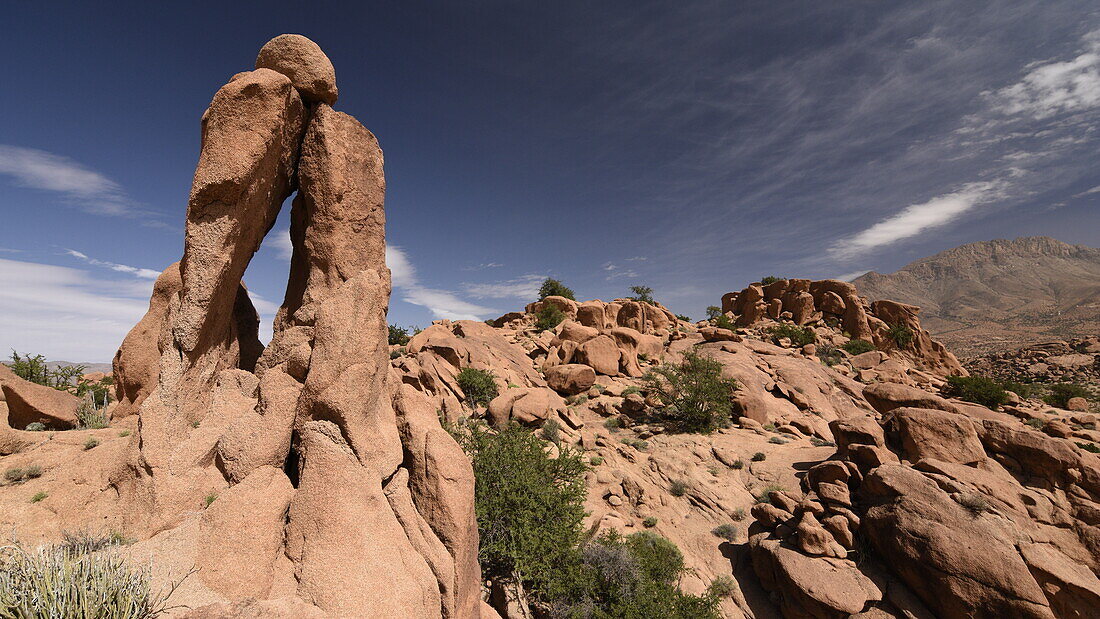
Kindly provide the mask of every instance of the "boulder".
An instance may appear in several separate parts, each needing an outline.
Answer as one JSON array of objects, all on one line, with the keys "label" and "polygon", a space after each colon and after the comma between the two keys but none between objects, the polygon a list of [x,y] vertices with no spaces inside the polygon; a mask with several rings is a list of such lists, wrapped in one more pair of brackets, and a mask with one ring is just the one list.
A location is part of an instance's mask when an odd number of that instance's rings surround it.
[{"label": "boulder", "polygon": [[573,360],[577,363],[590,366],[596,373],[611,376],[619,376],[620,358],[621,354],[613,338],[606,335],[600,335],[586,341],[579,347],[574,355]]},{"label": "boulder", "polygon": [[863,388],[863,395],[870,404],[881,413],[886,413],[896,408],[904,407],[941,410],[951,412],[959,412],[958,407],[941,397],[918,388],[895,383],[876,383]]},{"label": "boulder", "polygon": [[30,423],[42,423],[49,429],[61,430],[74,428],[77,424],[76,412],[80,399],[68,392],[30,382],[19,377],[6,365],[0,363],[0,390],[3,394],[7,409],[7,427],[22,431]]},{"label": "boulder", "polygon": [[1087,412],[1089,409],[1088,400],[1082,397],[1073,397],[1068,399],[1066,406],[1067,410],[1078,412]]},{"label": "boulder", "polygon": [[961,415],[940,410],[903,407],[892,410],[883,420],[883,425],[896,440],[905,459],[914,462],[928,458],[950,463],[973,464],[986,460],[985,452],[972,421]]},{"label": "boulder", "polygon": [[276,71],[288,77],[305,101],[312,103],[321,102],[332,106],[337,100],[338,92],[334,67],[327,56],[316,43],[303,36],[295,34],[284,34],[271,39],[261,49],[254,64],[256,69],[264,68]]},{"label": "boulder", "polygon": [[595,371],[589,365],[573,364],[565,364],[546,368],[545,375],[548,386],[559,393],[567,395],[575,395],[588,390],[595,383]]}]

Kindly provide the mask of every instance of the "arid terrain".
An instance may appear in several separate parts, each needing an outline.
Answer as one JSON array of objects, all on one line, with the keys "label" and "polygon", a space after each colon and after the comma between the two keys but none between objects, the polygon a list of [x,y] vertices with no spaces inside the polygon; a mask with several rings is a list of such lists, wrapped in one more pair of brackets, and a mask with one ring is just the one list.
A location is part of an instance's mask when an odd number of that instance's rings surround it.
[{"label": "arid terrain", "polygon": [[964,245],[908,264],[892,274],[867,273],[854,280],[861,293],[872,300],[891,299],[922,307],[921,321],[931,333],[961,356],[1018,348],[1024,345],[1094,335],[1100,320],[1100,249],[1078,245],[1071,245],[1046,237],[1029,237],[1012,240],[995,240]]},{"label": "arid terrain", "polygon": [[[89,374],[86,383],[111,387],[106,405],[68,385],[42,385],[0,365],[0,528],[17,538],[0,556],[0,616],[31,616],[48,602],[25,585],[54,564],[104,565],[158,593],[127,616],[211,618],[384,617],[471,619],[554,617],[906,618],[1096,617],[1100,606],[1100,443],[1096,381],[1100,358],[1097,251],[1039,238],[971,245],[916,263],[891,276],[867,275],[855,282],[782,278],[714,294],[712,317],[698,322],[676,315],[643,289],[633,298],[578,301],[565,285],[547,278],[537,300],[491,321],[441,320],[411,333],[388,323],[392,276],[385,263],[385,177],[379,140],[357,120],[337,109],[336,71],[320,47],[300,35],[282,35],[262,46],[254,68],[236,74],[218,90],[202,119],[202,145],[187,207],[183,256],[157,278],[147,313],[125,338],[114,359],[111,378]],[[270,344],[260,343],[258,316],[241,277],[290,195],[293,256]],[[1054,308],[1073,319],[1061,344],[963,363],[941,336],[979,338],[1001,328],[998,346],[1061,334],[1051,322],[1010,330]],[[119,581],[89,579],[115,592]],[[974,323],[984,307],[994,321]]]}]

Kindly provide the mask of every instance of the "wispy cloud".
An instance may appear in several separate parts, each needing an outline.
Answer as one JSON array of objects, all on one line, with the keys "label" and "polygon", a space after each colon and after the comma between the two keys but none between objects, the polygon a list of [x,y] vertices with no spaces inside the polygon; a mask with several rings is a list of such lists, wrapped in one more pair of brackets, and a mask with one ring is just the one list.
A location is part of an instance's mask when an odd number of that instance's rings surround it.
[{"label": "wispy cloud", "polygon": [[262,242],[262,247],[271,247],[277,254],[281,258],[289,261],[293,255],[293,247],[289,227],[283,229],[269,232]]},{"label": "wispy cloud", "polygon": [[480,320],[492,314],[494,310],[465,301],[452,292],[423,286],[420,282],[415,268],[401,247],[386,245],[386,261],[391,273],[391,277],[396,296],[400,296],[403,301],[429,309],[436,317],[456,320]]},{"label": "wispy cloud", "polygon": [[1084,36],[1085,51],[1071,60],[1034,63],[1028,67],[1028,73],[1017,83],[999,90],[992,94],[995,110],[1009,115],[1026,114],[1036,119],[1045,119],[1060,113],[1079,111],[1100,105],[1100,30],[1095,30]]},{"label": "wispy cloud", "polygon": [[36,149],[0,144],[0,175],[8,176],[18,185],[39,190],[56,192],[88,212],[100,215],[122,216],[132,214],[137,211],[133,202],[119,184],[100,173],[67,157]]},{"label": "wispy cloud", "polygon": [[126,334],[146,312],[153,282],[149,280],[130,280],[123,282],[98,279],[79,269],[28,262],[0,259],[0,314],[5,318],[0,323],[0,348],[44,354],[47,358],[94,362],[108,362]]},{"label": "wispy cloud", "polygon": [[511,298],[534,299],[537,295],[542,282],[546,279],[546,275],[534,274],[528,274],[519,277],[504,281],[485,283],[463,283],[463,290],[475,298]]},{"label": "wispy cloud", "polygon": [[838,240],[828,250],[830,255],[839,259],[846,259],[889,244],[918,235],[930,229],[945,225],[960,217],[980,204],[996,199],[1000,194],[1002,184],[993,182],[970,183],[958,191],[940,196],[919,204],[914,204],[852,236]]},{"label": "wispy cloud", "polygon": [[630,268],[625,268],[611,262],[607,262],[601,267],[605,272],[605,281],[611,281],[621,279],[637,278],[639,275],[636,271]]},{"label": "wispy cloud", "polygon": [[463,267],[462,270],[467,271],[477,271],[486,269],[497,268],[504,266],[502,263],[493,262],[484,263]]},{"label": "wispy cloud", "polygon": [[92,258],[81,252],[66,248],[65,253],[71,256],[81,260],[91,265],[108,268],[114,271],[130,274],[140,278],[151,279],[155,280],[162,272],[151,269],[134,267],[132,266],[104,261]]},{"label": "wispy cloud", "polygon": [[836,279],[841,281],[845,281],[849,282],[871,271],[865,268],[864,270],[858,270],[843,274],[834,276],[832,279]]}]

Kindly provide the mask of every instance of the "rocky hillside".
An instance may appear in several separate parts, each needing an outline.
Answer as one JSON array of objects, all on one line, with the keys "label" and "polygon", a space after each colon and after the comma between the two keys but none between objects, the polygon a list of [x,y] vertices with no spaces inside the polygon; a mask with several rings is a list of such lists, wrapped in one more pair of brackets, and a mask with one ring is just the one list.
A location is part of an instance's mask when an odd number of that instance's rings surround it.
[{"label": "rocky hillside", "polygon": [[868,273],[854,280],[861,293],[873,300],[892,299],[922,307],[922,322],[929,331],[961,356],[1012,349],[1028,344],[1096,334],[1100,320],[1100,249],[1071,245],[1046,237],[1029,237],[967,244],[914,262],[891,274]]}]

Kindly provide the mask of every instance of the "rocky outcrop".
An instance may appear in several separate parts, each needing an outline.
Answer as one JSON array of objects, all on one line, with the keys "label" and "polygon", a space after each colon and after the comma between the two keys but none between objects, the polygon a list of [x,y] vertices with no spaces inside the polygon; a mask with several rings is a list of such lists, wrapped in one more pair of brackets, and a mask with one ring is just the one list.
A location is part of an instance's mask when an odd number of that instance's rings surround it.
[{"label": "rocky outcrop", "polygon": [[21,430],[31,423],[41,423],[48,428],[60,430],[74,428],[77,424],[76,411],[80,400],[69,392],[30,382],[21,378],[5,365],[0,364],[0,391],[3,395],[3,400],[0,405],[6,405],[7,426],[11,428]]},{"label": "rocky outcrop", "polygon": [[[459,447],[440,426],[432,404],[391,377],[386,317],[391,281],[385,263],[383,159],[376,138],[355,119],[330,107],[337,95],[331,64],[315,44],[297,35],[283,35],[263,46],[254,71],[238,74],[216,94],[203,119],[202,149],[188,208],[183,260],[159,278],[147,315],[127,338],[114,363],[120,398],[128,411],[140,410],[141,422],[130,445],[128,466],[114,475],[128,531],[154,537],[136,548],[170,538],[196,552],[199,584],[179,593],[185,602],[210,602],[205,611],[228,617],[245,610],[247,597],[304,615],[317,612],[332,616],[478,617],[481,610],[472,468]],[[240,280],[286,198],[297,189],[290,218],[293,255],[286,296],[276,318],[274,338],[265,350],[256,340],[256,316]]]}]

